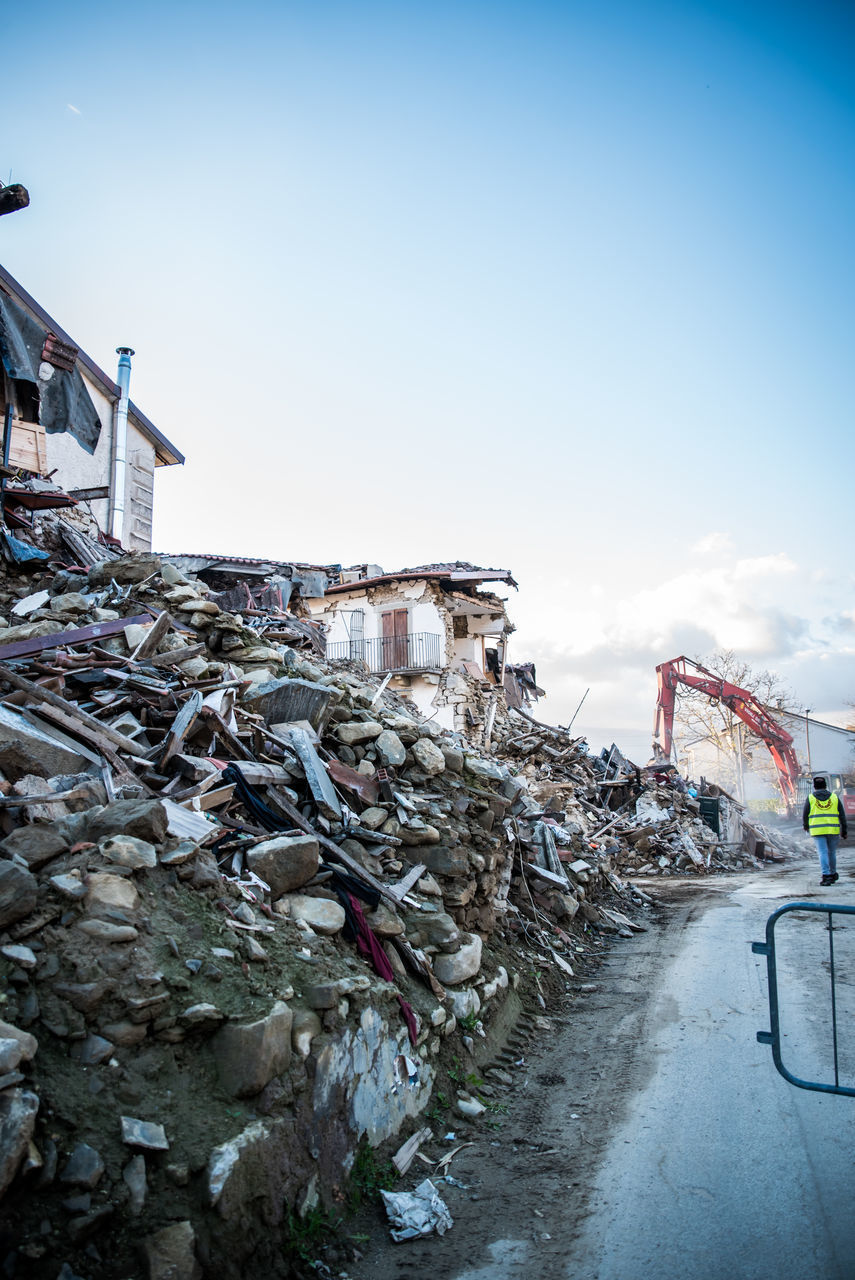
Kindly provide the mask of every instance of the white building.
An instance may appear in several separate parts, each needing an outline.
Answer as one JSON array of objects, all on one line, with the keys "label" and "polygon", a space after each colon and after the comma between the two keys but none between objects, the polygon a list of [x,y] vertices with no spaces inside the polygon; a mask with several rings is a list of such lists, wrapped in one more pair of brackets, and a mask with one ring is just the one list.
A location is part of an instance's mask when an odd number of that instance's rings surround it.
[{"label": "white building", "polygon": [[[72,497],[88,501],[100,528],[116,537],[127,550],[151,550],[155,468],[183,463],[184,457],[130,400],[116,381],[103,371],[1,265],[0,270],[0,429],[3,433],[4,458],[10,469],[51,477],[53,483]],[[4,503],[8,524],[15,530],[14,483],[8,485]]]},{"label": "white building", "polygon": [[516,587],[510,571],[478,568],[458,561],[386,573],[376,564],[343,571],[341,583],[327,587],[323,598],[306,600],[312,617],[327,626],[326,657],[364,662],[372,672],[387,674],[391,688],[412,700],[424,715],[435,719],[439,725],[475,737],[489,735],[505,679],[508,639],[513,627],[506,616],[504,599],[481,589],[486,582]]},{"label": "white building", "polygon": [[787,712],[774,711],[775,717],[793,738],[796,754],[803,771],[808,775],[828,774],[846,776],[855,774],[855,731]]}]

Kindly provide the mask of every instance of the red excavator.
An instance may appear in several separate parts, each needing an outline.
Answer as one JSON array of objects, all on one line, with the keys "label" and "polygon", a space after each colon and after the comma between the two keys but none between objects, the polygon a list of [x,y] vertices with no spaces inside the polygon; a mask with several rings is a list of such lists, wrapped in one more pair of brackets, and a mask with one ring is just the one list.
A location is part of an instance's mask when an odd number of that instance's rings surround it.
[{"label": "red excavator", "polygon": [[800,771],[791,735],[780,726],[752,693],[725,680],[685,656],[681,656],[657,666],[658,696],[654,727],[654,740],[666,758],[670,758],[677,684],[683,684],[708,696],[713,703],[722,703],[733,711],[753,733],[764,741],[775,763],[783,798],[789,809],[794,806]]}]

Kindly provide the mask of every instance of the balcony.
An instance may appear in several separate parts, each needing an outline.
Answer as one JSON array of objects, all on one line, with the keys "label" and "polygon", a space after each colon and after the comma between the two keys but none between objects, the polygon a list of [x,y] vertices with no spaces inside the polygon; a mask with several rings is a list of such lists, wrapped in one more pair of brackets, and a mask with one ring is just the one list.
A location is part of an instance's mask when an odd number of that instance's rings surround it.
[{"label": "balcony", "polygon": [[409,633],[405,635],[350,640],[327,645],[325,656],[328,660],[337,661],[351,660],[364,662],[371,673],[405,673],[427,671],[441,671],[443,664],[443,636],[430,633]]}]

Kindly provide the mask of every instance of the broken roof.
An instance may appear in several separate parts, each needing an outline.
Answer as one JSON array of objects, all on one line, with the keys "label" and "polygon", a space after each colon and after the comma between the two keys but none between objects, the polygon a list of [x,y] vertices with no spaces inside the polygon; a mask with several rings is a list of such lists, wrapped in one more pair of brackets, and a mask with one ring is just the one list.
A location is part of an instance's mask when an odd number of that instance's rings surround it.
[{"label": "broken roof", "polygon": [[280,574],[290,577],[292,569],[314,573],[324,573],[336,580],[340,573],[340,565],[318,565],[304,562],[288,561],[281,562],[266,558],[257,558],[218,554],[184,553],[161,553],[161,558],[169,561],[184,571],[196,573],[212,570],[260,575]]},{"label": "broken roof", "polygon": [[420,566],[377,575],[370,577],[362,577],[330,587],[327,594],[340,593],[357,590],[363,587],[404,580],[421,579],[437,579],[459,583],[504,582],[517,589],[517,584],[509,570],[478,567],[467,562],[458,561]]},{"label": "broken roof", "polygon": [[[0,290],[11,298],[58,339],[74,351],[77,363],[85,369],[89,377],[108,398],[115,402],[120,398],[121,390],[117,383],[99,367],[15,279],[4,267],[0,264]],[[129,418],[133,424],[154,446],[156,465],[184,464],[184,456],[154,425],[134,403],[129,402]]]},{"label": "broken roof", "polygon": [[443,601],[449,612],[455,615],[466,615],[481,616],[485,614],[489,616],[498,617],[504,616],[505,612],[503,599],[490,593],[478,593],[475,597],[452,591],[445,591],[443,595]]}]

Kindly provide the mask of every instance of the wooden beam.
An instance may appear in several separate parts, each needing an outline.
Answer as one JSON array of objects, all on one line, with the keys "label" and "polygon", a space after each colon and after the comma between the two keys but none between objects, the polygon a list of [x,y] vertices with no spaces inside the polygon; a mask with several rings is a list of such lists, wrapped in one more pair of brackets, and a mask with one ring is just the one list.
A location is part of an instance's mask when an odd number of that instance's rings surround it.
[{"label": "wooden beam", "polygon": [[165,667],[182,663],[192,658],[206,653],[208,646],[204,643],[189,645],[147,658],[147,665],[158,667]]},{"label": "wooden beam", "polygon": [[164,610],[159,615],[149,630],[147,634],[137,646],[130,656],[130,662],[141,662],[153,654],[158,645],[172,625],[172,619],[168,611]]},{"label": "wooden beam", "polygon": [[[95,720],[96,729],[87,723],[47,702],[36,708],[31,708],[32,715],[47,720],[69,733],[73,734],[92,745],[111,762],[119,762],[115,745],[106,734],[107,726]],[[134,748],[133,752],[127,749],[126,754],[131,755],[134,761],[150,767],[150,762],[145,759],[139,744],[133,744]]]},{"label": "wooden beam", "polygon": [[79,501],[89,501],[109,498],[109,486],[104,485],[86,488],[72,489],[67,490],[69,496]]},{"label": "wooden beam", "polygon": [[158,759],[159,768],[163,769],[173,755],[180,750],[185,739],[190,732],[202,709],[203,699],[200,691],[194,691],[184,703],[173,721]]},{"label": "wooden beam", "polygon": [[15,658],[39,653],[50,648],[72,646],[119,634],[128,626],[133,624],[144,625],[152,621],[151,613],[144,614],[92,624],[82,628],[54,633],[8,644],[0,645],[0,663]]},{"label": "wooden beam", "polygon": [[414,887],[425,872],[426,868],[424,864],[416,864],[399,882],[394,885],[389,887],[388,895],[395,898],[400,903],[406,895]]},{"label": "wooden beam", "polygon": [[139,744],[100,721],[70,702],[41,685],[36,684],[26,679],[0,662],[0,681],[5,683],[26,694],[35,701],[47,704],[64,717],[68,717],[72,730],[77,725],[81,726],[77,731],[83,737],[82,727],[88,728],[90,739],[101,742],[105,739],[114,747],[133,756],[138,756],[140,752]]}]

